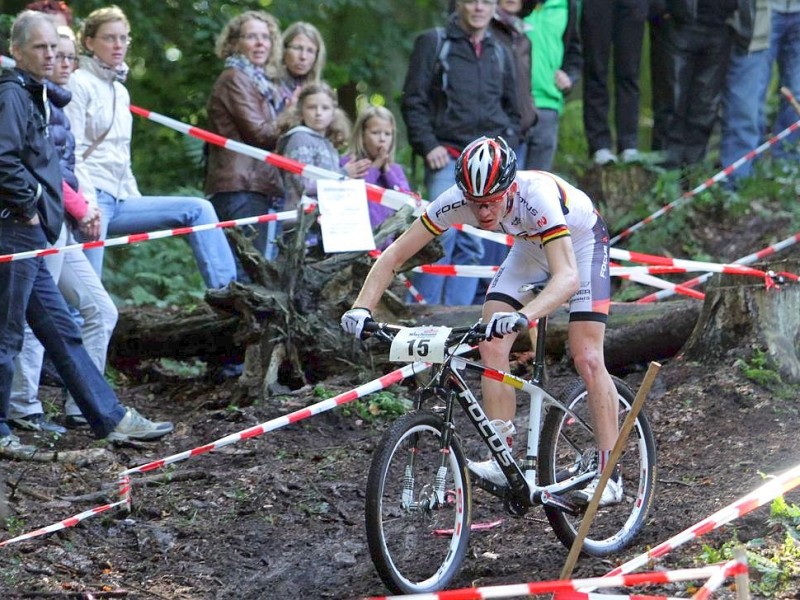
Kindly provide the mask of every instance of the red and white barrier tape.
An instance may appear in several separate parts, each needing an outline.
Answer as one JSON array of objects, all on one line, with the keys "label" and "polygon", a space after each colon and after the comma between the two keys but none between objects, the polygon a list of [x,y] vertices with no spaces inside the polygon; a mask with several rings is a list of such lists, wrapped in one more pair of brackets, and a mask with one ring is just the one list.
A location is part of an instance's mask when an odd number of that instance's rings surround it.
[{"label": "red and white barrier tape", "polygon": [[[232,140],[197,127],[187,125],[181,122],[152,111],[131,105],[130,109],[132,113],[145,118],[190,136],[227,149],[268,163],[291,173],[314,179],[346,179],[341,173],[326,170],[312,165],[308,165],[243,143]],[[388,190],[374,184],[366,183],[367,196],[369,200],[397,210],[405,206],[410,206],[419,212],[426,203],[412,194],[395,190]]]},{"label": "red and white barrier tape", "polygon": [[227,436],[205,445],[120,472],[120,477],[129,476],[136,473],[144,473],[239,442],[246,439],[257,437],[265,433],[278,429],[332,409],[372,393],[386,388],[428,368],[430,364],[424,363],[412,363],[354,389],[318,403]]},{"label": "red and white barrier tape", "polygon": [[662,215],[687,202],[695,196],[721,180],[726,179],[732,172],[768,149],[800,128],[800,119],[756,148],[750,151],[727,167],[720,171],[702,184],[684,194],[678,199],[656,211],[641,221],[627,228],[617,235],[611,238],[610,242],[612,246],[624,239]]},{"label": "red and white barrier tape", "polygon": [[706,580],[716,575],[728,565],[713,565],[704,567],[667,571],[659,571],[609,577],[565,580],[556,580],[518,584],[469,588],[439,592],[392,596],[374,596],[370,600],[477,600],[487,598],[498,598],[555,593],[558,599],[563,592],[576,592],[583,588],[598,588],[627,587],[648,584],[662,584],[695,580]]},{"label": "red and white barrier tape", "polygon": [[66,528],[75,526],[80,522],[90,517],[92,517],[117,507],[128,504],[128,500],[121,500],[114,503],[96,507],[80,513],[69,518],[43,528],[0,542],[0,547],[58,531]]},{"label": "red and white barrier tape", "polygon": [[702,587],[692,596],[692,600],[706,600],[711,597],[714,592],[720,588],[727,578],[748,573],[748,566],[746,560],[742,561],[734,559],[727,562],[716,574],[712,575]]},{"label": "red and white barrier tape", "polygon": [[629,573],[645,565],[652,560],[665,555],[674,549],[730,522],[773,500],[800,485],[800,463],[784,473],[774,478],[750,493],[666,541],[610,571],[605,577],[615,577],[621,574]]},{"label": "red and white barrier tape", "polygon": [[[744,265],[751,264],[785,249],[792,246],[800,241],[800,232],[781,241],[766,247],[756,252],[736,260],[733,264],[740,264]],[[671,291],[665,290],[648,295],[636,301],[639,303],[648,303],[662,300],[674,294]],[[714,273],[706,273],[705,275],[688,280],[680,285],[687,288],[694,287],[703,283],[711,277]]]},{"label": "red and white barrier tape", "polygon": [[[160,114],[131,104],[130,109],[132,113],[170,128],[182,133],[268,163],[281,169],[306,177],[316,179],[341,179],[345,178],[342,174],[299,162],[234,140],[229,139],[200,128],[188,125]],[[366,183],[368,199],[397,210],[407,205],[417,210],[426,203],[410,193],[402,192],[395,190],[388,190],[376,185]],[[0,66],[10,68],[15,67],[15,62],[12,58],[0,55]]]},{"label": "red and white barrier tape", "polygon": [[263,215],[188,227],[184,227],[130,235],[89,242],[73,244],[57,248],[53,247],[4,255],[0,255],[0,263],[47,256],[54,254],[105,247],[109,247],[132,244],[145,241],[185,235],[215,229],[220,229],[274,221],[295,220],[297,215],[296,211],[285,211]]},{"label": "red and white barrier tape", "polygon": [[553,595],[553,600],[687,600],[684,598],[673,597],[667,596],[659,596],[635,594],[631,595],[596,593],[590,593],[571,591],[561,591]]}]

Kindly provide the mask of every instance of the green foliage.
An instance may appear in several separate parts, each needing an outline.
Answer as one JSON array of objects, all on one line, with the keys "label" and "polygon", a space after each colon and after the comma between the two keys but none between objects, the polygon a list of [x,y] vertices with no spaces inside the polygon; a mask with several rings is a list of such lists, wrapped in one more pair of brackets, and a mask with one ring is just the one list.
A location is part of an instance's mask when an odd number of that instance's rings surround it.
[{"label": "green foliage", "polygon": [[782,380],[780,374],[773,369],[770,363],[769,357],[766,351],[760,348],[754,348],[749,361],[739,359],[735,362],[746,378],[760,385],[769,389],[782,385]]},{"label": "green foliage", "polygon": [[772,502],[770,509],[770,522],[774,524],[778,524],[783,526],[787,532],[796,542],[800,542],[800,506],[787,503],[782,496]]},{"label": "green foliage", "polygon": [[412,406],[412,402],[408,399],[397,393],[389,390],[384,390],[343,405],[342,412],[345,416],[354,416],[361,419],[366,422],[373,422],[379,419],[389,419],[404,414],[409,411]]},{"label": "green foliage", "polygon": [[106,250],[103,278],[105,286],[118,305],[124,304],[136,306],[151,305],[166,307],[175,305],[190,306],[202,301],[205,287],[195,262],[193,254],[185,239],[181,238],[168,238],[135,245]]},{"label": "green foliage", "polygon": [[183,361],[166,358],[162,358],[157,361],[160,369],[165,372],[181,378],[195,378],[203,376],[206,371],[206,363],[197,359],[190,361]]},{"label": "green foliage", "polygon": [[717,547],[705,544],[702,547],[701,559],[704,564],[718,563],[732,559],[734,549],[743,546],[746,552],[748,565],[752,576],[750,580],[750,591],[763,597],[773,597],[779,594],[788,583],[800,575],[800,543],[798,543],[800,528],[800,507],[794,504],[787,504],[782,496],[773,501],[770,510],[770,524],[782,526],[775,536],[770,539],[756,538],[744,544],[737,539],[736,535],[730,540]]}]

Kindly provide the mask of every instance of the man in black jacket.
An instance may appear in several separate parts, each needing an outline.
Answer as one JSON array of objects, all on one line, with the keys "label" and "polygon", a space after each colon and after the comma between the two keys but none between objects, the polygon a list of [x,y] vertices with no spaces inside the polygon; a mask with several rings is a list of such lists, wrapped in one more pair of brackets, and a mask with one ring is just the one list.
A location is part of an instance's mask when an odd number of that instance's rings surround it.
[{"label": "man in black jacket", "polygon": [[[0,77],[0,194],[0,256],[42,249],[57,239],[63,223],[62,184],[58,155],[49,135],[48,105],[44,81],[53,71],[58,40],[55,26],[47,15],[26,10],[15,19],[11,34],[11,50],[17,67]],[[113,441],[159,438],[173,430],[171,422],[154,423],[122,405],[86,352],[79,332],[55,283],[47,270],[42,257],[0,262],[0,454],[31,454],[36,447],[23,445],[11,432],[7,423],[15,357],[21,349],[25,319],[51,356],[59,373],[81,409],[95,436]]]},{"label": "man in black jacket", "polygon": [[[425,160],[425,180],[428,198],[433,200],[455,183],[454,164],[461,151],[470,142],[479,136],[503,136],[513,149],[519,144],[520,113],[517,103],[515,64],[512,54],[488,29],[496,8],[496,0],[457,0],[455,13],[450,17],[446,27],[425,31],[416,38],[404,85],[401,106],[402,116],[407,128],[410,146]],[[444,278],[433,275],[414,275],[413,282],[428,303],[471,304],[478,281],[470,278]],[[483,252],[480,240],[453,230],[441,242],[445,250],[444,264],[478,264]]]}]

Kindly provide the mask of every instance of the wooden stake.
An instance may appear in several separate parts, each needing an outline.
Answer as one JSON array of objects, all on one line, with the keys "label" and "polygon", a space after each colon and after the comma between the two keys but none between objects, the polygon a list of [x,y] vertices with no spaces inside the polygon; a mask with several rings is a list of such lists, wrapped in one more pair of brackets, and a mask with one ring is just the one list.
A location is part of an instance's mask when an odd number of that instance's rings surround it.
[{"label": "wooden stake", "polygon": [[[601,474],[597,490],[603,490],[611,476],[624,448],[631,430],[661,366],[658,362],[651,362],[642,383],[639,388],[630,411],[623,424],[616,442],[612,450],[607,463]],[[562,571],[560,579],[564,580],[570,578],[593,520],[596,514],[602,494],[596,492],[590,501]]]},{"label": "wooden stake", "polygon": [[[735,575],[736,600],[750,600],[749,585],[749,575],[747,571]],[[745,549],[740,546],[734,549],[734,558],[741,563],[747,565],[747,557]]]}]

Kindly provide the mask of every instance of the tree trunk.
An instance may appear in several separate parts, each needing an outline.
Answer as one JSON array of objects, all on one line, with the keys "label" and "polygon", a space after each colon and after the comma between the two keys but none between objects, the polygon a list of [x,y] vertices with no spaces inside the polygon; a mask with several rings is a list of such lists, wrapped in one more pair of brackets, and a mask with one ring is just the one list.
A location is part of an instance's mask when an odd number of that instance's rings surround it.
[{"label": "tree trunk", "polygon": [[[112,363],[119,367],[133,360],[164,357],[180,359],[201,359],[213,366],[234,359],[245,363],[240,384],[254,394],[261,393],[265,381],[291,387],[285,375],[286,345],[277,349],[261,320],[250,321],[260,313],[274,312],[274,307],[270,308],[273,296],[265,295],[261,288],[236,284],[237,292],[222,294],[216,308],[231,315],[221,319],[218,314],[208,309],[188,317],[170,316],[161,318],[139,311],[123,311],[111,348]],[[701,310],[701,303],[694,300],[676,300],[671,302],[647,304],[613,304],[606,333],[605,356],[608,368],[620,371],[632,365],[671,357],[678,352],[689,335]],[[364,347],[375,365],[387,362],[386,349],[354,343],[350,338],[338,338],[338,315],[331,312],[330,321],[319,321],[315,340],[338,339],[340,344],[336,351],[322,350],[316,342],[302,351],[297,360],[313,367],[313,379],[317,380],[344,364],[364,364]],[[481,306],[404,305],[397,296],[389,293],[375,315],[378,320],[401,321],[410,325],[427,325],[464,326],[476,322],[481,316]],[[565,311],[559,311],[549,318],[547,353],[554,358],[561,358],[566,352],[568,316]],[[353,289],[359,287],[368,265],[363,266],[364,273],[352,274],[355,265],[351,263],[342,272],[342,280],[329,284],[326,294],[331,301],[340,296],[350,305]],[[520,352],[530,350],[530,337],[521,335],[513,348]]]},{"label": "tree trunk", "polygon": [[631,225],[630,219],[631,209],[640,199],[642,195],[650,191],[658,177],[656,173],[642,165],[633,164],[624,166],[610,167],[594,167],[586,171],[579,181],[579,185],[594,202],[610,229],[623,225]]},{"label": "tree trunk", "polygon": [[[749,361],[755,353],[764,352],[771,367],[780,374],[785,383],[800,383],[800,359],[797,354],[800,343],[800,287],[795,283],[788,283],[768,290],[763,281],[741,276],[724,274],[713,276],[708,285],[705,301],[698,322],[684,348],[684,356],[691,360],[714,360],[728,362],[737,358]],[[797,273],[800,265],[796,260],[780,264],[780,271]],[[755,267],[764,269],[777,268],[774,262],[770,267]]]}]

